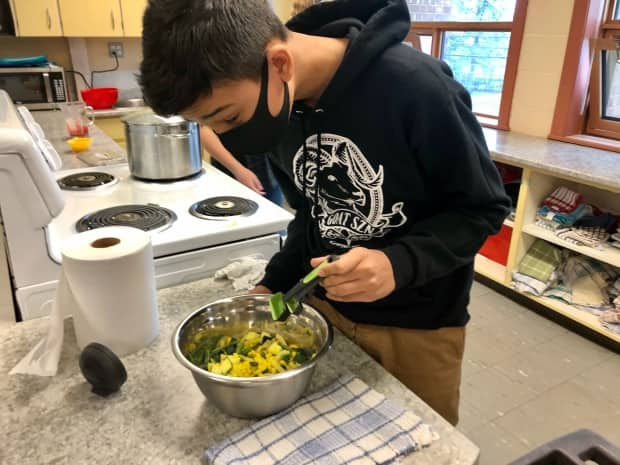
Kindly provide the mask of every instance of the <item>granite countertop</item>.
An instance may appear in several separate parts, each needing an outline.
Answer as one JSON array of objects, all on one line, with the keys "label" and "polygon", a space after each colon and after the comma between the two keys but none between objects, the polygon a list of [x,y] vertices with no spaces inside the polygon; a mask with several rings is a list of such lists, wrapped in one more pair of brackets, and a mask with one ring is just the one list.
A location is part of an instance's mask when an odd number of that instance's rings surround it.
[{"label": "granite countertop", "polygon": [[42,128],[47,138],[52,144],[60,156],[63,164],[62,170],[76,169],[94,166],[101,166],[113,164],[127,163],[127,155],[124,149],[121,147],[111,138],[96,126],[96,123],[89,127],[89,134],[92,138],[92,144],[89,150],[79,153],[72,152],[66,141],[69,137],[67,131],[63,114],[61,111],[31,111],[35,120]]},{"label": "granite countertop", "polygon": [[[23,375],[7,376],[8,372],[40,339],[47,331],[48,319],[33,320],[8,327],[0,327],[0,429],[3,441],[0,450],[0,463],[25,465],[60,464],[80,465],[147,464],[198,464],[205,448],[250,424],[250,420],[236,419],[221,413],[205,399],[194,382],[190,373],[177,362],[172,353],[170,341],[173,330],[185,315],[207,302],[235,294],[227,281],[216,281],[211,278],[157,292],[161,325],[160,336],[151,346],[136,353],[122,358],[128,373],[128,380],[119,392],[105,399],[92,394],[78,367],[78,351],[71,320],[65,320],[65,340],[58,373],[55,377],[45,378]],[[417,414],[440,434],[440,439],[428,448],[411,455],[401,462],[419,465],[471,465],[477,462],[479,449],[457,430],[453,428],[359,348],[336,331],[332,350],[317,366],[310,389],[314,391],[329,384],[346,371],[353,373],[369,385]]]},{"label": "granite countertop", "polygon": [[517,166],[526,167],[582,183],[590,184],[605,188],[614,192],[620,192],[620,153],[562,142],[506,131],[490,129],[484,129],[485,137],[494,160]]}]

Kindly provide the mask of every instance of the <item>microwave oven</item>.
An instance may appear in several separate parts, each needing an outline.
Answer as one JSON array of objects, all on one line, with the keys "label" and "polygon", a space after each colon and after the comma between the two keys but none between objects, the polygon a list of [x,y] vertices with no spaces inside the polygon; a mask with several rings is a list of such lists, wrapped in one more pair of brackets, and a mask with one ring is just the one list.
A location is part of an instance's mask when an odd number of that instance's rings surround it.
[{"label": "microwave oven", "polygon": [[50,109],[56,108],[56,104],[68,101],[65,74],[63,68],[52,64],[48,65],[39,67],[16,67],[0,68],[0,89],[4,89],[8,93],[15,104],[23,105],[31,110]]}]

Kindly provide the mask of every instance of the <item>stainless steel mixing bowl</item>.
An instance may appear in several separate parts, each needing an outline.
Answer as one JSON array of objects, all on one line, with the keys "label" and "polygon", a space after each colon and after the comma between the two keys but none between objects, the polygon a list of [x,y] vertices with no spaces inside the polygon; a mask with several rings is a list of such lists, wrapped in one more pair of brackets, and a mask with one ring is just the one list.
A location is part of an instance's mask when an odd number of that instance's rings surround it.
[{"label": "stainless steel mixing bowl", "polygon": [[216,374],[200,368],[189,361],[183,352],[197,331],[206,329],[215,334],[239,334],[249,329],[272,331],[277,327],[277,331],[287,337],[286,328],[282,329],[282,323],[273,322],[268,303],[270,295],[244,295],[220,300],[209,304],[191,313],[179,324],[173,334],[172,341],[173,352],[180,363],[190,370],[199,388],[208,399],[222,411],[232,416],[244,418],[254,418],[267,416],[282,410],[300,398],[308,386],[316,365],[329,349],[333,339],[333,331],[330,324],[317,310],[305,304],[302,312],[298,315],[292,315],[285,324],[294,333],[294,329],[299,326],[310,328],[314,336],[317,353],[313,359],[296,368],[278,374],[261,377],[234,377]]}]

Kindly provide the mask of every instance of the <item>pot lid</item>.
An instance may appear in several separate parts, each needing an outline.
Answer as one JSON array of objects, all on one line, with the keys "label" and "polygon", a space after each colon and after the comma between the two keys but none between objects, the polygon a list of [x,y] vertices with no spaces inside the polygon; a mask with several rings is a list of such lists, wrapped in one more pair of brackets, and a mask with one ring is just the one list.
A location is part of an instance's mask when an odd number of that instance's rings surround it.
[{"label": "pot lid", "polygon": [[149,125],[166,126],[184,124],[186,124],[190,122],[179,116],[164,117],[156,114],[151,110],[140,111],[132,112],[120,119],[125,123],[132,125]]}]

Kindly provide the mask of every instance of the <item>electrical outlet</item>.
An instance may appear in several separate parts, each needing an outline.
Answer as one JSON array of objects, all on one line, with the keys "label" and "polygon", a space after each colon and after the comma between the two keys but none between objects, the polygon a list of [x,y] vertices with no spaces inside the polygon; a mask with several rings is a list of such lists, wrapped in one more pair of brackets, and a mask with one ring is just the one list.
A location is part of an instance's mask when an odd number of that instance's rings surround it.
[{"label": "electrical outlet", "polygon": [[114,57],[115,54],[117,58],[120,58],[124,56],[123,42],[108,42],[108,52],[110,57]]}]

